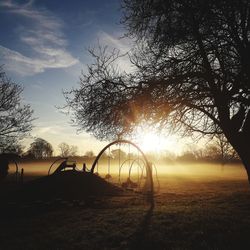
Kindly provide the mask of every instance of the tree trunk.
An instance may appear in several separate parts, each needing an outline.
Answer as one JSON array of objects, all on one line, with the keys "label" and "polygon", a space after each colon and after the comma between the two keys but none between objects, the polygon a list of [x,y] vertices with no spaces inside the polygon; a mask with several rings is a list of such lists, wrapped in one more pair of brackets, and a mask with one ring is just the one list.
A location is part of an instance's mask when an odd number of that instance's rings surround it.
[{"label": "tree trunk", "polygon": [[249,183],[250,185],[250,153],[244,153],[246,152],[241,153],[243,152],[238,152],[238,156],[239,155],[246,170],[248,178]]},{"label": "tree trunk", "polygon": [[230,143],[238,154],[246,170],[246,172],[248,177],[249,185],[250,183],[250,149],[248,141],[248,139],[244,137],[240,134],[237,134],[239,135],[229,138],[228,138]]}]

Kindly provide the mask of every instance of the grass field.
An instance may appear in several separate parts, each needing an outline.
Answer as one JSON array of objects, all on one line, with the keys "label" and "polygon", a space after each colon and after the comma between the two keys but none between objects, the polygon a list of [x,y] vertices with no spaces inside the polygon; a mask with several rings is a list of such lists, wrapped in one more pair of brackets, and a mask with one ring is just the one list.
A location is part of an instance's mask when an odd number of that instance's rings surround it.
[{"label": "grass field", "polygon": [[[76,201],[68,201],[56,200],[49,203],[38,201],[30,203],[15,203],[15,201],[8,201],[7,210],[1,210],[0,249],[250,249],[250,192],[244,169],[239,166],[227,166],[223,169],[219,166],[178,165],[175,171],[171,169],[159,172],[160,192],[155,194],[155,205],[151,206],[142,195],[134,193],[119,196],[96,199],[92,204],[87,206]],[[26,166],[26,178],[37,177],[31,166]],[[40,175],[46,171],[37,171]]]}]

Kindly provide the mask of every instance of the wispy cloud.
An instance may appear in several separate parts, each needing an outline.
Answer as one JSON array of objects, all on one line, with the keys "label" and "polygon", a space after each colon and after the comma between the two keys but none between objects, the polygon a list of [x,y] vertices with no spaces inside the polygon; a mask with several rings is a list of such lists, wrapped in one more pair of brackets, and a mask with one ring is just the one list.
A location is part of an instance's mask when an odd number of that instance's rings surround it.
[{"label": "wispy cloud", "polygon": [[132,65],[129,59],[128,53],[131,51],[133,45],[131,40],[126,38],[121,38],[119,34],[113,35],[109,34],[105,32],[102,31],[98,33],[97,36],[99,38],[99,42],[101,46],[105,46],[108,45],[108,47],[112,49],[114,48],[120,51],[120,53],[125,55],[124,57],[120,57],[116,62],[121,70],[128,72],[132,71]]},{"label": "wispy cloud", "polygon": [[78,59],[74,58],[67,50],[67,41],[63,33],[63,24],[62,20],[54,16],[53,13],[45,9],[37,9],[34,5],[32,0],[25,4],[18,4],[9,0],[0,2],[0,7],[7,13],[18,16],[24,19],[23,24],[19,25],[18,32],[18,37],[21,43],[26,46],[29,46],[29,55],[25,55],[19,52],[0,45],[1,64],[3,63],[11,70],[23,75],[32,75],[43,71],[48,68],[66,68],[78,63]]},{"label": "wispy cloud", "polygon": [[107,33],[103,31],[99,31],[97,35],[97,37],[99,37],[100,42],[104,44],[108,44],[113,47],[120,50],[122,54],[123,53],[126,53],[130,51],[132,47],[132,43],[131,39],[125,38],[126,37],[121,37],[120,34],[112,35]]}]

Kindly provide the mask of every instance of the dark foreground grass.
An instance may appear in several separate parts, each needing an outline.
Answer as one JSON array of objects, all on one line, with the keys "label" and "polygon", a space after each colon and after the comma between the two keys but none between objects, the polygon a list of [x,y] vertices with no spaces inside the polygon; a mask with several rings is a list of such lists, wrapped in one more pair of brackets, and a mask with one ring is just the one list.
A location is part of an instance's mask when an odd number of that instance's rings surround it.
[{"label": "dark foreground grass", "polygon": [[38,201],[27,203],[13,203],[8,205],[8,209],[1,210],[0,235],[0,249],[250,249],[250,189],[246,180],[219,180],[193,179],[175,176],[161,178],[161,192],[155,196],[155,206],[151,208],[144,198],[136,194],[125,194],[120,196],[99,198],[90,204],[83,204],[79,201],[68,201],[58,200],[47,202]]}]

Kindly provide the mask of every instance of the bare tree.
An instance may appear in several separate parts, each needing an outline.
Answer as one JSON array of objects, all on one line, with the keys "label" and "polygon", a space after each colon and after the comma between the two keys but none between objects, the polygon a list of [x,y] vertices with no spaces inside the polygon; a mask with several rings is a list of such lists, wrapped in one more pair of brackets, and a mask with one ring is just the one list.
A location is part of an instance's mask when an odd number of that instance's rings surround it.
[{"label": "bare tree", "polygon": [[2,151],[2,153],[11,153],[19,155],[22,155],[24,153],[24,149],[25,147],[19,143],[15,141],[10,145],[6,146]]},{"label": "bare tree", "polygon": [[99,138],[110,138],[122,133],[126,133],[139,123],[145,121],[150,124],[156,124],[160,129],[168,127],[177,130],[182,131],[186,134],[198,132],[204,135],[211,135],[223,133],[240,157],[246,169],[250,182],[250,149],[249,145],[250,129],[250,2],[246,0],[224,0],[210,1],[196,0],[192,1],[186,0],[123,0],[124,14],[124,23],[128,31],[127,35],[132,37],[137,41],[130,57],[134,68],[132,73],[124,73],[118,70],[114,63],[120,55],[116,50],[109,55],[106,48],[98,52],[92,49],[91,53],[96,61],[89,66],[88,73],[82,76],[79,89],[73,89],[65,94],[67,103],[74,113],[74,120],[79,127],[91,132]]},{"label": "bare tree", "polygon": [[60,156],[63,157],[76,156],[76,155],[78,151],[78,147],[74,145],[71,145],[71,146],[64,142],[63,142],[59,144],[58,147],[60,150]]},{"label": "bare tree", "polygon": [[31,143],[30,147],[29,152],[37,158],[39,159],[51,157],[53,153],[53,149],[51,144],[45,140],[41,138],[36,138],[34,142]]},{"label": "bare tree", "polygon": [[1,66],[0,68],[0,153],[8,151],[8,148],[11,147],[23,138],[28,135],[28,134],[32,128],[32,120],[33,122],[32,116],[33,112],[30,107],[30,105],[21,105],[21,95],[23,90],[21,86],[11,81],[6,75]]},{"label": "bare tree", "polygon": [[60,151],[60,156],[63,157],[68,157],[69,155],[70,148],[68,144],[64,142],[63,142],[59,144],[58,147]]},{"label": "bare tree", "polygon": [[71,145],[70,148],[70,156],[74,157],[75,156],[77,155],[78,151],[78,147],[75,145]]},{"label": "bare tree", "polygon": [[219,160],[223,166],[226,162],[227,162],[234,159],[237,159],[237,155],[235,151],[227,140],[223,134],[216,134],[211,144],[209,145],[208,146],[206,152],[207,157],[211,158],[212,159]]},{"label": "bare tree", "polygon": [[94,156],[94,152],[92,151],[86,151],[84,155],[89,158],[95,157]]}]

